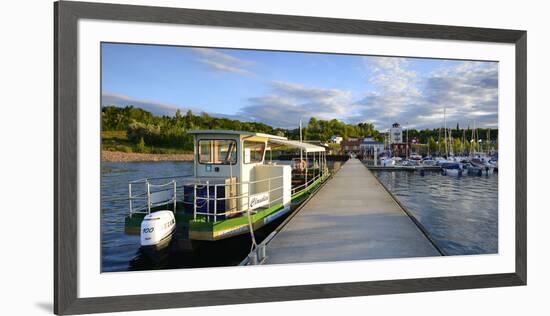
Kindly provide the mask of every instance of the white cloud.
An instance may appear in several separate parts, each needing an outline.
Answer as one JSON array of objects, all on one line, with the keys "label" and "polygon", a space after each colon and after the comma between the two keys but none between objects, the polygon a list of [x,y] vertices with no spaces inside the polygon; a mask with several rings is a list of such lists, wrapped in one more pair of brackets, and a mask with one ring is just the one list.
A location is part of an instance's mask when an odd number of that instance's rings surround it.
[{"label": "white cloud", "polygon": [[208,48],[193,48],[193,50],[198,56],[197,61],[207,66],[211,69],[215,71],[222,72],[226,72],[233,73],[241,75],[253,75],[253,73],[245,68],[252,66],[254,62],[238,58],[228,54],[220,52],[220,51]]},{"label": "white cloud", "polygon": [[366,57],[365,60],[373,75],[369,81],[374,88],[367,90],[363,99],[356,103],[361,109],[361,118],[375,122],[378,129],[388,128],[392,122],[396,121],[417,128],[434,128],[443,125],[443,108],[446,108],[446,115],[448,124],[460,123],[462,127],[475,120],[478,126],[493,126],[497,123],[498,101],[498,67],[496,63],[465,61],[453,66],[444,67],[428,74],[420,75],[409,69],[409,61],[403,58],[381,57]]},{"label": "white cloud", "polygon": [[101,99],[101,106],[114,106],[121,107],[132,106],[143,109],[158,115],[174,115],[176,111],[179,107],[173,104],[136,98],[131,97],[123,94],[108,92],[102,92]]},{"label": "white cloud", "polygon": [[115,106],[120,107],[133,106],[150,112],[155,115],[161,115],[174,116],[178,108],[183,114],[189,110],[190,110],[195,114],[205,112],[214,117],[244,120],[243,118],[238,116],[205,111],[205,109],[191,106],[180,106],[173,104],[136,98],[122,94],[109,92],[102,92],[101,101],[101,106]]},{"label": "white cloud", "polygon": [[271,90],[269,94],[263,96],[255,97],[249,99],[250,105],[241,108],[238,114],[243,117],[245,117],[277,127],[293,128],[297,127],[300,119],[307,120],[311,117],[323,119],[344,118],[349,116],[353,107],[351,101],[352,95],[350,91],[337,89],[326,89],[314,87],[309,87],[299,84],[279,81],[271,82]]}]

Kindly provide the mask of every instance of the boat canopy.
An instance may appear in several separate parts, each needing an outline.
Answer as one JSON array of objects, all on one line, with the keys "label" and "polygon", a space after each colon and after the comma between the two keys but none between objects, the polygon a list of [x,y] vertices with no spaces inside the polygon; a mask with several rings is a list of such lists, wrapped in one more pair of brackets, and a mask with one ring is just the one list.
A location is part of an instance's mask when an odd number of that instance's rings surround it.
[{"label": "boat canopy", "polygon": [[186,134],[220,134],[233,135],[254,136],[261,137],[271,139],[281,139],[286,140],[287,138],[286,137],[267,134],[261,133],[243,131],[225,130],[190,130],[186,132],[188,133]]},{"label": "boat canopy", "polygon": [[307,143],[292,140],[277,138],[269,138],[268,141],[271,144],[280,145],[299,148],[303,150],[303,151],[307,153],[318,152],[325,152],[325,148],[323,147]]},{"label": "boat canopy", "polygon": [[326,152],[324,147],[298,141],[292,140],[288,140],[286,137],[260,133],[242,131],[222,130],[191,130],[186,133],[191,134],[220,134],[233,135],[254,136],[263,138],[267,138],[268,145],[272,145],[274,147],[275,145],[282,146],[286,146],[298,148],[302,150],[307,153],[320,152]]}]

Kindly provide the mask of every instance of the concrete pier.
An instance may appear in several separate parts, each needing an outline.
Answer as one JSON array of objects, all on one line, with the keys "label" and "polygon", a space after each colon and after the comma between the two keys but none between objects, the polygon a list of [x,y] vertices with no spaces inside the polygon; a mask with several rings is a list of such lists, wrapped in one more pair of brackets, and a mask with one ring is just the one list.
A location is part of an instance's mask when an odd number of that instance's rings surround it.
[{"label": "concrete pier", "polygon": [[317,262],[370,259],[439,256],[439,252],[378,181],[371,172],[356,159],[350,159],[334,177],[270,240],[266,244],[266,264]]}]

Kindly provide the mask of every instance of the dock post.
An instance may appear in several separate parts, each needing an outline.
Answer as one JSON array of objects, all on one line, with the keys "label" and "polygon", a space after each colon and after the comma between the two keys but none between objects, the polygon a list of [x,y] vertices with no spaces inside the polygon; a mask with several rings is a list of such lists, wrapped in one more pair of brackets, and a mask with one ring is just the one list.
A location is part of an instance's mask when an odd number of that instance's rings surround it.
[{"label": "dock post", "polygon": [[129,214],[131,218],[132,216],[133,211],[132,198],[132,183],[130,183],[128,184],[129,192],[129,206],[130,210]]},{"label": "dock post", "polygon": [[307,150],[305,153],[305,162],[306,160],[305,167],[305,180],[304,189],[306,189],[308,185],[308,163]]},{"label": "dock post", "polygon": [[210,222],[210,189],[209,182],[207,179],[206,183],[206,187],[207,191],[206,196],[207,194],[206,202],[207,200],[206,208],[207,218],[207,222]]},{"label": "dock post", "polygon": [[217,221],[217,189],[218,185],[216,184],[214,184],[214,223],[218,222]]},{"label": "dock post", "polygon": [[147,182],[147,200],[148,210],[148,214],[152,213],[151,212],[151,201],[150,188],[150,184],[148,180]]},{"label": "dock post", "polygon": [[173,180],[173,184],[174,194],[173,198],[174,200],[173,208],[174,214],[176,213],[177,203],[177,185],[176,180]]},{"label": "dock post", "polygon": [[196,220],[197,204],[197,186],[195,182],[194,187],[193,203],[194,219],[195,220]]},{"label": "dock post", "polygon": [[259,249],[258,248],[259,255],[258,253],[259,261],[261,262],[265,260],[266,256],[266,246],[263,244],[262,244],[258,247]]}]

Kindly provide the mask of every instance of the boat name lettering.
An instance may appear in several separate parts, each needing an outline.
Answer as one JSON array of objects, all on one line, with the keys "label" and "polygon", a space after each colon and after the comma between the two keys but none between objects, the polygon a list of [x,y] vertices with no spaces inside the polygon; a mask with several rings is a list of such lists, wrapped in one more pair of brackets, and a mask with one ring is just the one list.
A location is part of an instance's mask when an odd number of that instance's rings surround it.
[{"label": "boat name lettering", "polygon": [[269,204],[269,192],[265,192],[256,194],[250,196],[249,204],[249,208],[251,209],[255,209]]}]

